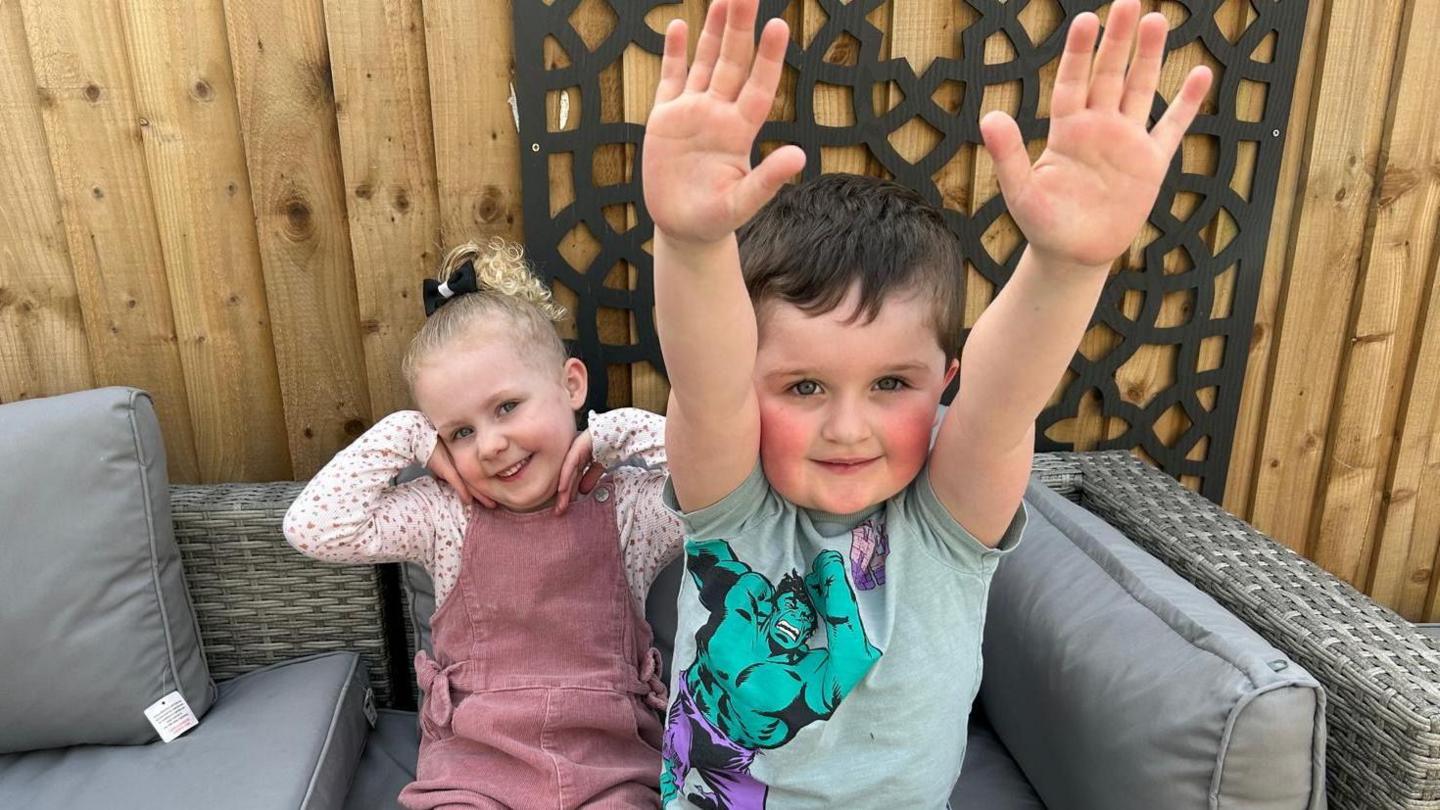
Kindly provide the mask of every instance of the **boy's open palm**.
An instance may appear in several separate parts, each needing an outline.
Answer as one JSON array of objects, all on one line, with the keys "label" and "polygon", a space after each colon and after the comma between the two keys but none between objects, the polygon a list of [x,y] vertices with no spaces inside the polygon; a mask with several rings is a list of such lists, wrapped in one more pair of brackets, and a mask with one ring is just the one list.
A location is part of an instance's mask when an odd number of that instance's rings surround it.
[{"label": "boy's open palm", "polygon": [[[1009,211],[1034,250],[1053,260],[1089,266],[1107,265],[1126,249],[1151,210],[1169,164],[1210,85],[1210,72],[1201,66],[1192,70],[1160,121],[1147,133],[1146,126],[1160,75],[1167,25],[1163,15],[1151,13],[1139,22],[1139,0],[1118,0],[1112,5],[1105,35],[1091,63],[1099,22],[1094,13],[1082,13],[1073,22],[1060,63],[1052,97],[1050,127],[1046,149],[1031,166],[1019,128],[1010,116],[995,111],[982,119],[981,130]],[[1126,66],[1138,26],[1139,52],[1127,71]]]},{"label": "boy's open palm", "polygon": [[804,166],[804,152],[797,146],[782,146],[754,168],[750,168],[750,148],[771,107],[782,71],[789,30],[782,20],[773,19],[764,27],[757,52],[753,41],[757,0],[716,0],[710,7],[691,68],[685,70],[686,25],[677,19],[668,26],[655,106],[647,122],[643,152],[644,201],[655,223],[669,238],[681,242],[715,242],[731,235],[777,192],[782,183]]}]

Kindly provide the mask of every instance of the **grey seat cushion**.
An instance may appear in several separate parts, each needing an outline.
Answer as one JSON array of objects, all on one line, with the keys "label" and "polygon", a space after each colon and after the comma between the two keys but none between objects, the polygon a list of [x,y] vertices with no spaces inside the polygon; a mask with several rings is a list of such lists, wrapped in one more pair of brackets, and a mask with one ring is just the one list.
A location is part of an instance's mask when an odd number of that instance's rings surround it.
[{"label": "grey seat cushion", "polygon": [[414,779],[418,757],[419,737],[417,713],[386,709],[380,711],[377,724],[370,734],[349,793],[344,804],[344,810],[395,810],[400,791]]},{"label": "grey seat cushion", "polygon": [[340,651],[284,662],[220,683],[217,701],[200,725],[169,744],[158,742],[142,746],[86,746],[0,756],[0,807],[39,810],[67,808],[105,808],[109,810],[280,810],[327,810],[341,807],[369,728],[365,713],[368,691],[362,659],[354,653]]},{"label": "grey seat cushion", "polygon": [[982,710],[977,706],[970,719],[964,763],[961,773],[950,799],[952,810],[1045,810],[1045,806],[1013,759],[995,734]]},{"label": "grey seat cushion", "polygon": [[[394,810],[398,794],[415,776],[419,739],[415,713],[381,709],[377,725],[371,733],[344,806],[345,810]],[[986,810],[1046,810],[980,712],[972,717],[964,769],[951,798],[952,808],[982,808]]]},{"label": "grey seat cushion", "polygon": [[149,395],[130,388],[106,388],[0,405],[0,467],[8,471],[0,488],[0,628],[4,641],[0,667],[0,753],[82,744],[142,744],[158,738],[143,711],[176,690],[201,717],[215,697],[172,531],[164,446]]},{"label": "grey seat cushion", "polygon": [[984,645],[984,673],[979,698],[997,734],[1046,804],[1054,808],[1316,808],[1324,806],[1324,693],[1313,677],[1211,599],[1093,514],[1033,481],[1026,494],[1032,518],[1024,542],[998,569],[992,587]]}]

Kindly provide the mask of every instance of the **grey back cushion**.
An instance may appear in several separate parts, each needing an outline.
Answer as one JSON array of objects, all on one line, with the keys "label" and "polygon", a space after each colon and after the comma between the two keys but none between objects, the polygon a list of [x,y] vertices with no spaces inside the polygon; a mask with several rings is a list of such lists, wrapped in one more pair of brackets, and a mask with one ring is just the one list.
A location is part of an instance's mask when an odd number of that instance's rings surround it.
[{"label": "grey back cushion", "polygon": [[143,710],[177,689],[199,717],[212,705],[214,693],[172,532],[164,448],[151,400],[146,393],[130,388],[108,388],[0,405],[0,469],[7,471],[0,485],[0,718],[0,753],[82,744],[142,744],[158,738]]},{"label": "grey back cushion", "polygon": [[998,569],[993,581],[984,641],[984,672],[979,699],[996,732],[1049,808],[1068,808],[1319,808],[1324,806],[1324,692],[1314,678],[1209,597],[1091,513],[1032,480],[1026,495],[1031,517],[1023,543]]}]

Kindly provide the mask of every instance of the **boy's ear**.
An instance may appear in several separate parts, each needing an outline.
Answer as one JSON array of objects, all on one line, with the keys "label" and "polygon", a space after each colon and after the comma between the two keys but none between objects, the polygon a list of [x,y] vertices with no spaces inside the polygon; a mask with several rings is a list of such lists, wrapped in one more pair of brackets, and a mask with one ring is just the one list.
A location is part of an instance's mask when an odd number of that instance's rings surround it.
[{"label": "boy's ear", "polygon": [[946,370],[944,380],[944,387],[948,388],[958,373],[959,363],[959,359],[951,359]]},{"label": "boy's ear", "polygon": [[582,407],[585,402],[588,392],[588,371],[586,365],[576,358],[568,358],[564,365],[562,373],[562,384],[566,390],[569,404],[572,410],[577,410]]}]

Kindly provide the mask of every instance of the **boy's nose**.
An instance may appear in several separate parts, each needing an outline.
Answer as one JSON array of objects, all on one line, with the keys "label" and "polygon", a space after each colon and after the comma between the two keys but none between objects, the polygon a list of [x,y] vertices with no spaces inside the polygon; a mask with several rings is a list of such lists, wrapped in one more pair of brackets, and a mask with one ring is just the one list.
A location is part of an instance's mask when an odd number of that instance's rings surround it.
[{"label": "boy's nose", "polygon": [[837,403],[829,412],[822,426],[822,437],[832,443],[840,445],[852,445],[857,444],[869,438],[870,432],[868,424],[860,408],[846,403]]}]

